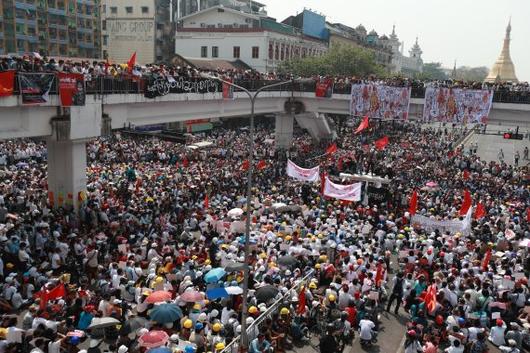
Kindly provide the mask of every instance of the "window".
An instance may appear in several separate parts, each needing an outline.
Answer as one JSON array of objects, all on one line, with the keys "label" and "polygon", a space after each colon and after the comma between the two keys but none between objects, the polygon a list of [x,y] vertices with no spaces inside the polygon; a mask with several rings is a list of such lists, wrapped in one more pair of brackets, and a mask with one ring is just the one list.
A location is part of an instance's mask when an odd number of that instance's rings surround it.
[{"label": "window", "polygon": [[217,58],[219,55],[218,51],[218,47],[216,46],[212,46],[212,58]]},{"label": "window", "polygon": [[107,24],[106,20],[103,20],[102,23],[102,30],[106,30],[107,28],[106,24]]},{"label": "window", "polygon": [[240,47],[238,46],[234,46],[233,49],[233,57],[236,58],[240,58]]},{"label": "window", "polygon": [[117,7],[113,6],[109,8],[111,9],[110,10],[111,14],[117,14]]},{"label": "window", "polygon": [[106,45],[104,46],[108,45],[108,35],[103,35],[102,37],[103,41],[103,45]]},{"label": "window", "polygon": [[149,7],[145,6],[142,6],[141,9],[142,14],[148,14],[149,12]]},{"label": "window", "polygon": [[202,46],[201,49],[201,58],[206,58],[207,56],[207,46]]},{"label": "window", "polygon": [[133,12],[133,7],[131,6],[127,6],[126,5],[125,10],[127,14],[132,14]]},{"label": "window", "polygon": [[106,11],[106,5],[102,5],[102,13],[104,13],[105,15]]},{"label": "window", "polygon": [[259,57],[259,47],[255,46],[256,47],[252,47],[252,58],[254,59],[258,59]]}]

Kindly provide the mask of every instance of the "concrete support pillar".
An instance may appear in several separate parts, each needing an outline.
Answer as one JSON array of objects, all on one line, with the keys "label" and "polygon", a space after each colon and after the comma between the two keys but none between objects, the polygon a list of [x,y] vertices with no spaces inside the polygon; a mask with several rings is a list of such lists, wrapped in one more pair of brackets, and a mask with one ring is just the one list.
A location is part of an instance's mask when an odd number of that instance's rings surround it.
[{"label": "concrete support pillar", "polygon": [[293,114],[277,114],[275,120],[275,143],[276,149],[289,149],[291,146],[293,137],[294,119]]},{"label": "concrete support pillar", "polygon": [[48,159],[48,198],[54,207],[77,208],[79,204],[80,193],[86,193],[86,186],[87,182],[86,171],[87,165],[86,140],[76,140],[56,141],[52,139],[47,139]]}]

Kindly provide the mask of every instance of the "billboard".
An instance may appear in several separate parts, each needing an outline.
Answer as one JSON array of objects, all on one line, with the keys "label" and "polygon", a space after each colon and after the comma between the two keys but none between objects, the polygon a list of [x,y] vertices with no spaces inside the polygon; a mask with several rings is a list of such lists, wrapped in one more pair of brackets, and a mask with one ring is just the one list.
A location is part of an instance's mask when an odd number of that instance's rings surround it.
[{"label": "billboard", "polygon": [[328,32],[326,28],[326,24],[325,17],[321,15],[314,12],[307,10],[303,10],[303,34],[305,35],[324,40],[328,40]]},{"label": "billboard", "polygon": [[376,83],[370,83],[366,84],[353,84],[351,94],[350,111],[352,116],[367,116],[370,118],[387,119],[396,119],[407,120],[410,102],[411,91],[410,87],[398,87],[375,84]]},{"label": "billboard", "polygon": [[133,52],[137,51],[137,63],[142,64],[151,63],[155,61],[155,32],[156,28],[154,18],[122,19],[124,18],[107,18],[106,23],[106,32],[108,36],[106,48],[110,59],[119,63],[126,63]]}]

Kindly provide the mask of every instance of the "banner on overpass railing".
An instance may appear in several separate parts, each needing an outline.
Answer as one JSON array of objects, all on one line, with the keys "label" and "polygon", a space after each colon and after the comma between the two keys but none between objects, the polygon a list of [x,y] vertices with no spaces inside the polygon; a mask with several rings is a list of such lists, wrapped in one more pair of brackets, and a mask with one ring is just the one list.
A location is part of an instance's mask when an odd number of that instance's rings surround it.
[{"label": "banner on overpass railing", "polygon": [[410,87],[398,87],[369,83],[371,84],[353,84],[351,94],[350,109],[351,115],[359,117],[366,116],[370,118],[385,119],[399,119],[404,120],[408,119],[411,91]]},{"label": "banner on overpass railing", "polygon": [[49,97],[50,91],[54,82],[55,76],[54,74],[44,73],[19,73],[18,77],[21,95],[23,104],[40,104],[49,102]]},{"label": "banner on overpass railing", "polygon": [[65,107],[74,106],[84,106],[86,100],[84,80],[84,75],[76,73],[69,73],[59,72],[57,75],[59,83],[59,92],[60,96],[61,106]]},{"label": "banner on overpass railing", "polygon": [[13,95],[14,91],[15,74],[15,70],[8,70],[10,71],[0,72],[0,97],[4,97]]},{"label": "banner on overpass railing", "polygon": [[179,78],[174,78],[169,76],[167,77],[151,77],[146,81],[145,96],[147,98],[154,98],[166,95],[172,93],[176,94],[191,93],[199,93],[203,94],[208,93],[215,93],[220,92],[220,84],[215,80],[199,78],[195,79]]},{"label": "banner on overpass railing", "polygon": [[492,106],[493,94],[493,90],[475,90],[427,87],[425,94],[425,100],[423,118],[425,122],[445,122],[466,124],[469,123],[486,123]]}]

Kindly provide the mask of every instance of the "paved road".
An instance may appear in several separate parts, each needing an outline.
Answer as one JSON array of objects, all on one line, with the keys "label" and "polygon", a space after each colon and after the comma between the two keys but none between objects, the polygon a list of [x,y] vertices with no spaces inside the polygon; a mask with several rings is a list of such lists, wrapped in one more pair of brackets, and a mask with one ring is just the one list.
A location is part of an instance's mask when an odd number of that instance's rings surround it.
[{"label": "paved road", "polygon": [[464,147],[466,153],[471,145],[478,144],[478,149],[477,153],[480,158],[487,161],[499,161],[498,156],[500,149],[502,149],[504,153],[504,161],[510,165],[514,165],[514,158],[516,151],[519,151],[520,158],[519,162],[519,166],[530,163],[530,161],[523,161],[523,151],[526,146],[530,149],[530,140],[527,139],[523,140],[505,140],[502,135],[489,135],[475,134],[467,141]]}]

